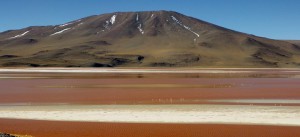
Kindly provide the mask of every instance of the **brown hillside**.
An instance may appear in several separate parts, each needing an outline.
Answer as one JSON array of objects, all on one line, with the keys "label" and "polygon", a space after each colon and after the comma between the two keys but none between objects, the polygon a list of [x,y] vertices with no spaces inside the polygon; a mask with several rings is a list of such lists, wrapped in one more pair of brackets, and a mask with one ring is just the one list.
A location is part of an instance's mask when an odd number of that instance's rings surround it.
[{"label": "brown hillside", "polygon": [[150,12],[121,12],[92,16],[60,25],[50,26],[38,26],[30,27],[19,30],[13,30],[0,33],[0,66],[7,67],[25,66],[38,67],[300,67],[300,46],[289,42],[269,39],[238,32],[231,30],[171,11],[152,11]]}]

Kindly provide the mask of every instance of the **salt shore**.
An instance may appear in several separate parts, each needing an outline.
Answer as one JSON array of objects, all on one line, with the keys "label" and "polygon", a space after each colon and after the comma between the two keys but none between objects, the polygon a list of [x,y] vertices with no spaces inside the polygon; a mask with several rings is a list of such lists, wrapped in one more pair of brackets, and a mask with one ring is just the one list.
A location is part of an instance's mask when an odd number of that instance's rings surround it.
[{"label": "salt shore", "polygon": [[43,120],[58,121],[70,121],[93,122],[140,123],[204,123],[238,124],[271,125],[300,126],[300,106],[261,106],[239,105],[49,105],[31,106],[23,105],[19,106],[3,105],[0,108],[0,118],[17,119]]},{"label": "salt shore", "polygon": [[19,72],[26,73],[170,73],[168,74],[177,73],[249,73],[259,71],[268,71],[268,70],[284,72],[289,73],[295,73],[300,72],[300,69],[292,68],[276,68],[278,69],[270,68],[243,68],[245,69],[237,68],[183,68],[171,69],[173,68],[164,69],[142,68],[144,69],[130,68],[6,68],[8,69],[2,68],[0,71],[2,73],[11,73],[16,72],[21,73]]},{"label": "salt shore", "polygon": [[225,100],[219,99],[221,100],[208,100],[211,102],[228,103],[245,103],[262,104],[275,104],[273,105],[280,104],[300,104],[300,100],[298,99],[299,100],[291,99],[239,99],[229,100]]}]

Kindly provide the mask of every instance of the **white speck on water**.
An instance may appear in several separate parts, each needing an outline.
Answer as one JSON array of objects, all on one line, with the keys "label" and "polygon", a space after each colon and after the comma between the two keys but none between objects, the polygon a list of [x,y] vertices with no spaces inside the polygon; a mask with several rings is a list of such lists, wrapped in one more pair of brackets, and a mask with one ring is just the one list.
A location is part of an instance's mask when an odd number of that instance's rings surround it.
[{"label": "white speck on water", "polygon": [[12,39],[22,37],[26,35],[26,34],[30,32],[31,31],[27,31],[23,33],[10,38],[8,39]]},{"label": "white speck on water", "polygon": [[172,19],[178,24],[188,30],[194,34],[198,37],[200,37],[200,35],[194,31],[189,27],[185,25],[176,18],[177,17],[171,16]]},{"label": "white speck on water", "polygon": [[71,29],[72,28],[67,28],[65,29],[64,29],[60,31],[54,33],[49,36],[52,36],[63,33],[64,32]]}]

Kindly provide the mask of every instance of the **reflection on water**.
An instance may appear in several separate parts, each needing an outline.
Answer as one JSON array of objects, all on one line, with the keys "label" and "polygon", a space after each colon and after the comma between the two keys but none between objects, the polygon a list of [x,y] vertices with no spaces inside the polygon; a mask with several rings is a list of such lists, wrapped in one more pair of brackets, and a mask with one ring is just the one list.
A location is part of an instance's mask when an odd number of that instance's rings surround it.
[{"label": "reflection on water", "polygon": [[60,85],[44,86],[40,86],[38,87],[47,88],[230,88],[234,86],[231,84],[107,84],[103,85],[99,84],[100,85]]},{"label": "reflection on water", "polygon": [[[290,70],[286,69],[221,69],[216,70],[204,69],[145,69],[147,70],[139,69],[103,69],[92,69],[90,73],[88,69],[84,69],[87,73],[82,73],[79,68],[77,73],[71,72],[65,72],[69,69],[63,69],[64,72],[55,72],[55,69],[50,69],[54,72],[16,72],[0,71],[0,104],[28,103],[39,104],[45,103],[92,104],[197,104],[214,103],[219,104],[223,101],[228,104],[232,104],[238,101],[245,103],[259,102],[259,100],[238,100],[241,99],[259,99],[263,98],[270,99],[300,99],[300,78],[300,69],[294,69]],[[261,103],[278,103],[278,100],[269,100]],[[209,102],[206,100],[219,100],[219,102]]]},{"label": "reflection on water", "polygon": [[216,102],[231,103],[256,103],[271,104],[276,104],[274,103],[281,104],[300,104],[300,100],[286,99],[235,99],[233,100],[209,100],[212,102]]}]

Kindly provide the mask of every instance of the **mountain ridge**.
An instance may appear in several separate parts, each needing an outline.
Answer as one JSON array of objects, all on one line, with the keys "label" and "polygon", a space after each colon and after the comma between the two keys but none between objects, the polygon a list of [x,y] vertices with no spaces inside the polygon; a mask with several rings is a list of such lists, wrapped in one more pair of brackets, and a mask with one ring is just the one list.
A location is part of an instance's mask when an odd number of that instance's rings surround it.
[{"label": "mountain ridge", "polygon": [[7,67],[29,66],[30,67],[300,67],[300,46],[289,42],[260,37],[228,29],[202,20],[187,16],[177,12],[160,10],[162,11],[134,12],[118,12],[89,16],[81,19],[68,22],[64,24],[48,26],[33,26],[18,30],[11,30],[0,33],[0,66]]}]

